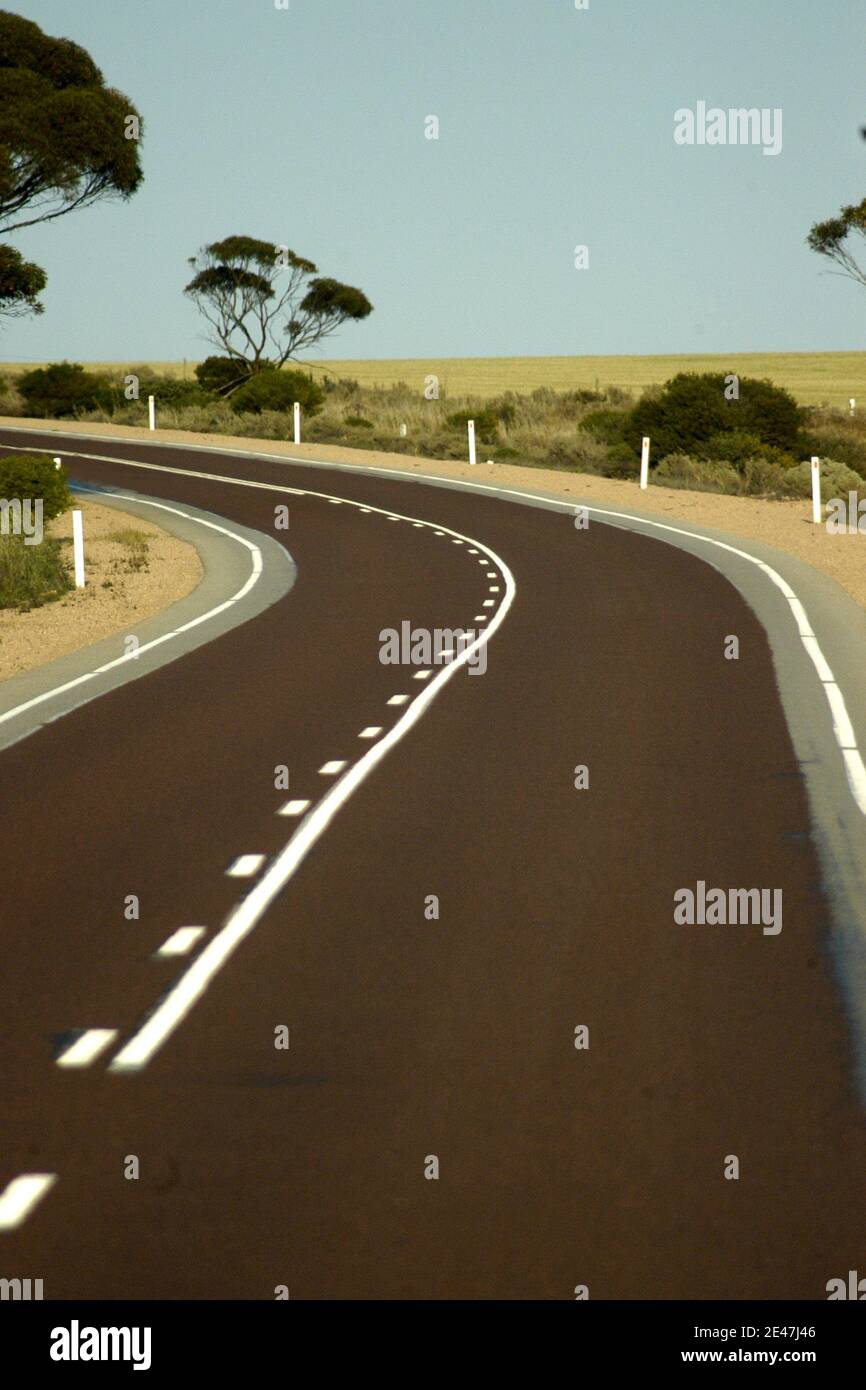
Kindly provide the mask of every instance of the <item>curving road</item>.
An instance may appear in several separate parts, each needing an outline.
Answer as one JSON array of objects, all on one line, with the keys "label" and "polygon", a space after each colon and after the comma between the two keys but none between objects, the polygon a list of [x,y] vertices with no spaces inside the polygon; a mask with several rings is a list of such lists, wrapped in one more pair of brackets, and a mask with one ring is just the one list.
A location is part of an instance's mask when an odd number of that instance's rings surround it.
[{"label": "curving road", "polygon": [[[19,1221],[0,1233],[0,1275],[44,1278],[46,1298],[272,1298],[280,1285],[294,1298],[568,1299],[584,1284],[593,1299],[824,1298],[827,1280],[861,1266],[866,1132],[852,1083],[852,1047],[828,952],[830,925],[801,776],[777,693],[767,638],[751,609],[717,570],[664,543],[595,522],[580,532],[567,516],[421,483],[111,440],[59,448],[54,436],[16,438],[61,453],[74,479],[189,505],[285,541],[299,572],[292,591],[242,626],[70,713],[2,751],[1,1194],[23,1174],[55,1177]],[[491,628],[484,675],[381,665],[379,632],[407,620],[416,628]],[[783,889],[784,928],[675,924],[674,893],[697,884]],[[112,1039],[85,1065],[70,1065],[70,1048],[91,1030],[110,1030]],[[184,956],[156,954],[185,926],[204,927]],[[290,531],[274,532],[274,506],[290,505]],[[159,465],[145,469],[83,457],[87,452]],[[740,660],[724,660],[726,635],[739,636]],[[289,790],[274,788],[277,766],[290,768]],[[589,768],[589,789],[575,789],[575,766]],[[140,900],[139,920],[124,917],[130,894]]]}]

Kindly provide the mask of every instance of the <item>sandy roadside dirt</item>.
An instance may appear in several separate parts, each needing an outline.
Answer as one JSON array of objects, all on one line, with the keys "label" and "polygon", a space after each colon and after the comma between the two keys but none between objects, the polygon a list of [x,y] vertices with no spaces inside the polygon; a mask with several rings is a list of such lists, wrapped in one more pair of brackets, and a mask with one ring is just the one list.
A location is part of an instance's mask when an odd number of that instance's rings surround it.
[{"label": "sandy roadside dirt", "polygon": [[[86,585],[83,590],[72,590],[62,598],[26,612],[0,610],[0,682],[118,632],[137,636],[137,626],[192,591],[202,578],[202,566],[194,546],[176,538],[150,522],[117,509],[77,498],[75,505],[83,511]],[[72,517],[71,510],[47,525],[46,534],[69,541],[65,559],[72,566]],[[136,550],[111,535],[130,530],[146,537],[148,551],[142,560],[136,559]]]},{"label": "sandy roadside dirt", "polygon": [[[795,556],[837,581],[853,599],[866,609],[866,535],[850,534],[832,535],[811,523],[811,505],[808,500],[778,501],[734,497],[651,486],[643,493],[636,482],[603,479],[589,475],[500,463],[487,466],[481,445],[478,464],[473,468],[466,464],[331,445],[296,445],[278,441],[172,430],[144,431],[137,427],[47,421],[71,432],[228,448],[245,448],[274,455],[336,461],[460,479],[520,489],[540,490],[564,497],[627,510],[631,508],[666,521],[712,527],[747,540],[758,540]],[[47,422],[0,416],[2,425],[46,426]]]}]

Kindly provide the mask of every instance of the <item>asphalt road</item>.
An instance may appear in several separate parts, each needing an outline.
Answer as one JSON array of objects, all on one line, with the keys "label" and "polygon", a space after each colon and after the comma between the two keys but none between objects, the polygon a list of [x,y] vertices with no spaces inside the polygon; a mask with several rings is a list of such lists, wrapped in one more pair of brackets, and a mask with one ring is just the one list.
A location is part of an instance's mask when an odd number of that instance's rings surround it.
[{"label": "asphalt road", "polygon": [[[191,504],[285,540],[299,571],[292,592],[243,626],[64,717],[2,752],[1,1190],[23,1173],[57,1174],[55,1183],[16,1228],[0,1232],[0,1276],[43,1278],[46,1298],[271,1299],[282,1284],[293,1298],[570,1299],[580,1284],[595,1298],[825,1298],[826,1281],[862,1266],[866,1131],[852,1082],[851,1043],[828,953],[830,927],[800,774],[778,697],[765,633],[738,593],[717,571],[666,544],[597,523],[580,532],[567,516],[423,484],[115,442],[80,447],[164,464],[170,473],[64,457],[73,478]],[[461,669],[342,806],[279,895],[145,1066],[113,1071],[109,1065],[305,823],[277,813],[292,797],[316,804],[407,711],[389,698],[423,691],[412,670],[379,663],[380,629],[466,627],[504,602],[506,586],[443,526],[488,546],[514,575],[517,596],[488,645],[484,675]],[[756,925],[676,925],[673,894],[702,880],[709,886],[783,889],[783,929],[773,937]],[[427,527],[331,501],[184,476],[190,469],[324,493],[434,524]],[[115,1043],[86,1068],[57,1065],[71,1030],[117,1029]],[[207,928],[189,957],[154,958],[162,943],[187,924]],[[265,856],[257,876],[240,881],[226,871],[244,854]],[[290,504],[290,531],[274,533],[274,505]],[[274,767],[289,766],[290,791],[275,789]],[[724,659],[727,635],[739,636],[740,660]],[[589,789],[574,788],[575,765],[589,767]],[[140,920],[125,920],[124,901],[139,896]],[[279,1026],[291,1030],[288,1050],[274,1048]],[[424,915],[429,895],[439,897],[438,921]],[[578,1026],[588,1027],[589,1048],[574,1048]]]}]

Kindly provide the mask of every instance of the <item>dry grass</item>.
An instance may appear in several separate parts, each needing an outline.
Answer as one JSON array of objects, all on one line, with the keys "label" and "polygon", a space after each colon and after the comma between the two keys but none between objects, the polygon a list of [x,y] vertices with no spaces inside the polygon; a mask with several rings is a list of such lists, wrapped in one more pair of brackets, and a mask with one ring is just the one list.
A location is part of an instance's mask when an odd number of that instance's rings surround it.
[{"label": "dry grass", "polygon": [[[866,352],[828,352],[709,355],[417,359],[312,361],[306,365],[334,376],[355,379],[363,386],[388,386],[402,381],[421,394],[426,376],[437,375],[443,395],[489,397],[506,391],[529,392],[542,385],[557,390],[614,386],[638,394],[644,387],[662,383],[680,371],[736,371],[743,375],[769,379],[790,390],[801,403],[846,406],[850,396],[866,405]],[[195,362],[144,362],[140,360],[126,363],[90,362],[84,364],[89,370],[119,372],[146,365],[161,374],[194,379]],[[0,363],[0,373],[14,375],[44,363]]]}]

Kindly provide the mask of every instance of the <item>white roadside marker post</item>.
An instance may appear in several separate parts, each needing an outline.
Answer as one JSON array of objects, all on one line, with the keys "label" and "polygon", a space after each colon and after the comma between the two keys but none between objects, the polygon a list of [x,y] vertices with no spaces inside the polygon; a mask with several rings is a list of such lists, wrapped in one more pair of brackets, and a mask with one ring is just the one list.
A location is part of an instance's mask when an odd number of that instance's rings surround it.
[{"label": "white roadside marker post", "polygon": [[53,461],[55,465],[55,469],[58,470],[61,468],[61,458],[58,456],[54,456]]},{"label": "white roadside marker post", "polygon": [[400,437],[407,437],[407,425],[404,423],[402,423],[400,429]]},{"label": "white roadside marker post", "polygon": [[475,424],[476,422],[471,418],[468,422],[468,436],[469,458],[470,466],[475,466],[476,462]]},{"label": "white roadside marker post", "polygon": [[149,394],[148,399],[149,423],[149,428],[152,432],[156,428],[155,419],[155,397]]},{"label": "white roadside marker post", "polygon": [[849,410],[850,416],[854,416],[855,412],[856,402],[856,398],[849,398]]},{"label": "white roadside marker post", "polygon": [[818,456],[813,456],[811,460],[812,510],[812,522],[817,525],[821,523],[821,495],[820,472],[820,464]]},{"label": "white roadside marker post", "polygon": [[301,410],[299,402],[295,402],[293,408],[294,445],[298,445],[301,441]]},{"label": "white roadside marker post", "polygon": [[648,478],[650,447],[650,437],[642,437],[642,445],[640,475],[640,489],[646,489],[648,485]]},{"label": "white roadside marker post", "polygon": [[72,513],[73,529],[74,570],[75,584],[76,588],[83,588],[85,584],[84,555],[83,528],[83,516],[81,510],[75,508]]}]

